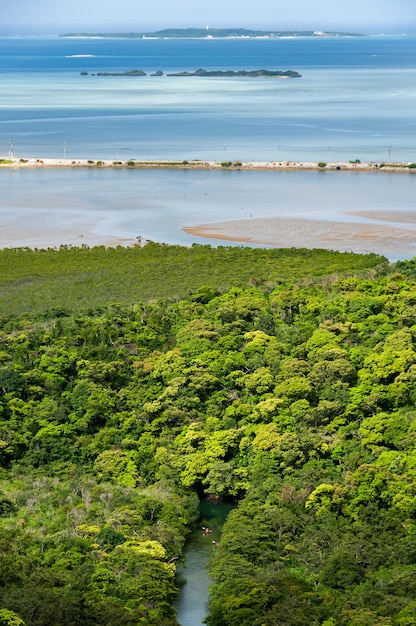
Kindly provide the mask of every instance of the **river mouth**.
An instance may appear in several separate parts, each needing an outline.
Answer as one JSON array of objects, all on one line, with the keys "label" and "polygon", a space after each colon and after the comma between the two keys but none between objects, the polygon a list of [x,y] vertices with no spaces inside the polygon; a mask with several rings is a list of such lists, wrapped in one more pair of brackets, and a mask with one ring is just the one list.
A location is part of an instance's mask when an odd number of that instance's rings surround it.
[{"label": "river mouth", "polygon": [[220,541],[222,528],[230,511],[235,505],[226,503],[201,500],[199,507],[200,517],[187,541],[184,552],[185,566],[178,567],[176,580],[179,590],[175,605],[177,613],[177,622],[182,626],[203,626],[204,620],[208,613],[209,596],[208,592],[211,581],[208,570],[208,565]]}]

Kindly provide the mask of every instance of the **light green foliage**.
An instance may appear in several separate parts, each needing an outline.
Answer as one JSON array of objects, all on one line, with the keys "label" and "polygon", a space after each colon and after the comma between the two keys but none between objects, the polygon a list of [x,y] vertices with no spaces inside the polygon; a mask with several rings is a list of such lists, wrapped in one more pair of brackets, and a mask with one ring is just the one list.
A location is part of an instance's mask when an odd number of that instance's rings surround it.
[{"label": "light green foliage", "polygon": [[[118,607],[118,618],[122,624],[130,624],[130,610],[134,613],[136,622],[154,624],[175,624],[170,599],[174,591],[174,563],[182,548],[186,526],[192,518],[192,502],[185,507],[185,500],[161,485],[157,488],[141,491],[108,483],[96,483],[92,477],[84,477],[73,482],[45,478],[31,482],[21,479],[7,486],[17,496],[16,518],[9,514],[1,519],[0,549],[3,557],[0,575],[8,604],[19,614],[28,615],[24,622],[39,624],[54,623],[57,614],[60,623],[88,623],[107,624],[114,607]],[[20,544],[7,545],[2,541],[11,533],[16,534],[16,523],[19,528]],[[25,570],[14,569],[10,557],[18,561]],[[23,544],[27,547],[24,556],[18,554]],[[39,615],[34,622],[32,616],[34,610]],[[48,571],[42,574],[41,562]],[[50,617],[50,611],[55,611],[55,618]],[[68,595],[68,590],[72,585],[73,593]],[[10,621],[11,625],[23,623]],[[38,581],[34,587],[32,580]]]},{"label": "light green foliage", "polygon": [[[416,414],[414,408],[416,400],[416,271],[410,262],[360,275],[357,270],[374,266],[376,258],[311,251],[257,251],[199,246],[189,249],[152,245],[130,250],[6,251],[0,260],[10,264],[9,282],[5,279],[4,303],[16,296],[16,310],[22,313],[18,284],[28,276],[27,258],[31,261],[33,286],[40,294],[33,315],[2,317],[0,330],[0,605],[32,626],[101,626],[174,625],[175,563],[181,559],[185,539],[195,515],[197,495],[238,501],[213,552],[211,610],[206,622],[211,625],[289,626],[412,625],[416,595]],[[86,279],[70,310],[50,311],[46,291],[59,283],[56,302],[63,307],[67,270]],[[91,289],[87,266],[110,295],[95,294],[81,303],[82,289]],[[126,304],[107,304],[119,296]],[[166,291],[173,299],[158,299]],[[107,290],[110,278],[117,287]],[[337,275],[318,277],[326,271]]]},{"label": "light green foliage", "polygon": [[128,453],[122,450],[113,449],[103,451],[96,459],[94,465],[94,470],[98,473],[99,477],[105,480],[111,480],[124,486],[131,487],[135,487],[138,480],[138,474],[137,467],[132,457],[132,453]]},{"label": "light green foliage", "polygon": [[0,626],[25,626],[24,621],[17,615],[12,611],[5,609],[0,609]]}]

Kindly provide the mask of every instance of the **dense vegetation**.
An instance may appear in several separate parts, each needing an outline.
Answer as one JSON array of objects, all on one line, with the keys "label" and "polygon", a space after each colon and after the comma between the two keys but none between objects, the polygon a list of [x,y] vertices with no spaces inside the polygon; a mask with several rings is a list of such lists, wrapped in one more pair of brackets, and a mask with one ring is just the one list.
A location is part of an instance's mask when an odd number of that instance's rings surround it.
[{"label": "dense vegetation", "polygon": [[203,286],[224,290],[233,286],[245,286],[250,280],[255,284],[266,282],[271,285],[285,281],[372,268],[381,262],[381,258],[374,254],[362,255],[335,252],[291,249],[271,250],[235,247],[224,247],[212,248],[207,245],[195,245],[190,248],[151,243],[143,247],[118,248],[96,247],[92,248],[63,246],[58,250],[6,249],[0,251],[0,316],[26,313],[37,314],[54,312],[76,311],[106,306],[115,302],[132,304],[138,301],[146,301],[161,298],[181,298]]},{"label": "dense vegetation", "polygon": [[[279,282],[278,258],[271,262],[275,281],[263,279],[227,288],[218,280],[181,298],[108,305],[94,310],[75,304],[76,310],[2,317],[0,338],[0,624],[34,626],[176,624],[172,601],[175,591],[175,564],[180,560],[186,534],[197,512],[197,495],[236,500],[239,506],[230,514],[212,564],[213,585],[209,626],[411,626],[416,624],[416,418],[416,261],[346,273],[341,269],[346,257],[338,256],[338,270],[330,276],[300,277],[305,252],[289,252],[295,275],[286,267]],[[319,265],[320,251],[310,254],[308,263]],[[354,256],[357,270],[365,266],[365,257]],[[37,253],[28,253],[36,276]],[[335,257],[327,257],[328,270],[335,269]],[[240,250],[243,267],[248,254]]]}]

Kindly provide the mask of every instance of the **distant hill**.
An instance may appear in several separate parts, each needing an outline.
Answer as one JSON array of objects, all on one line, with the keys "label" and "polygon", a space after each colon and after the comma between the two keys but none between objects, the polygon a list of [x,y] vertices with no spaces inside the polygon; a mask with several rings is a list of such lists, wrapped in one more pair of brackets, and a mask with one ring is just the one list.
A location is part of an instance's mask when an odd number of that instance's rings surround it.
[{"label": "distant hill", "polygon": [[346,32],[318,31],[310,31],[306,30],[294,31],[280,31],[276,30],[270,31],[257,30],[238,28],[192,28],[180,29],[173,28],[150,32],[141,32],[136,33],[132,32],[126,33],[122,32],[114,33],[69,33],[58,35],[61,37],[92,37],[115,38],[129,38],[133,39],[138,38],[270,38],[293,37],[315,37],[364,36],[363,34]]}]

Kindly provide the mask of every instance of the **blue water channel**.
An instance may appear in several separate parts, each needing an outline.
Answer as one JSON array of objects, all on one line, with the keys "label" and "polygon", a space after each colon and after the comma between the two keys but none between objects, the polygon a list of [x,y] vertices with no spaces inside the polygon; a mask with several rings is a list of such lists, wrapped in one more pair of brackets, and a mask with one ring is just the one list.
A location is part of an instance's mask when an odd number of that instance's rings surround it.
[{"label": "blue water channel", "polygon": [[176,601],[177,621],[182,626],[199,626],[204,624],[203,620],[208,615],[209,587],[211,583],[208,570],[208,565],[220,541],[222,528],[229,512],[234,506],[230,504],[218,503],[205,500],[200,502],[200,518],[188,540],[185,549],[185,565],[177,570],[177,583],[180,590]]}]

